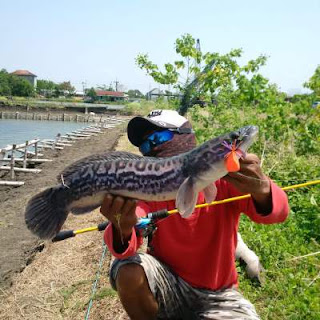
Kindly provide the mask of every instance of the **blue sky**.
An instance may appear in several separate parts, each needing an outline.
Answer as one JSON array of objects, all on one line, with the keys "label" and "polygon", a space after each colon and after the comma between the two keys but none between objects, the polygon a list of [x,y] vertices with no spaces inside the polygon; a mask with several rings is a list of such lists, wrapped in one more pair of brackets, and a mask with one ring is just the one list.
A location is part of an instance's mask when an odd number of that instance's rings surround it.
[{"label": "blue sky", "polygon": [[276,83],[282,90],[291,92],[302,90],[302,84],[310,78],[320,61],[320,0],[299,1],[295,0],[235,1],[206,1],[202,0],[192,1],[145,1],[139,0],[106,1],[58,0],[54,1],[22,0],[8,1],[0,0],[0,68],[4,68],[11,72],[17,69],[26,69],[36,74],[39,79],[48,79],[58,82],[70,80],[78,89],[82,87],[81,83],[85,81],[89,87],[118,80],[128,89],[139,89],[144,92],[155,86],[152,80],[137,67],[134,60],[138,53],[148,53],[150,58],[159,65],[175,59],[174,45],[175,39],[188,32],[196,38],[200,38],[202,51],[226,53],[233,48],[240,48],[244,49],[243,62],[264,53],[269,56],[267,64],[261,71],[272,83]]}]

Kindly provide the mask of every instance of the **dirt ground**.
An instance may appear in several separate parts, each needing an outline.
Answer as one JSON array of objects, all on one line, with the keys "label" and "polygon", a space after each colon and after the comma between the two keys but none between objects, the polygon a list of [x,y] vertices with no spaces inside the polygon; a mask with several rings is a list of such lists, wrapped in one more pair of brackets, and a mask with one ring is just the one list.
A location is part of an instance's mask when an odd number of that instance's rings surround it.
[{"label": "dirt ground", "polygon": [[[120,136],[124,134],[125,123],[115,128],[109,129],[104,133],[61,151],[51,151],[45,153],[45,157],[54,159],[53,163],[47,163],[37,167],[43,169],[39,175],[29,174],[20,175],[19,179],[26,181],[24,186],[17,188],[0,187],[0,242],[1,246],[0,257],[0,319],[84,319],[102,252],[102,232],[91,232],[57,243],[41,242],[26,229],[24,222],[24,208],[30,197],[46,187],[56,183],[56,176],[69,164],[85,156],[92,154],[114,149]],[[90,314],[90,319],[116,319],[123,312],[116,294],[110,287],[108,280],[108,273],[111,257],[107,251],[101,271],[101,276]],[[77,229],[96,225],[104,220],[97,210],[87,215],[79,216],[69,216],[63,229]],[[124,150],[121,144],[117,149]]]}]

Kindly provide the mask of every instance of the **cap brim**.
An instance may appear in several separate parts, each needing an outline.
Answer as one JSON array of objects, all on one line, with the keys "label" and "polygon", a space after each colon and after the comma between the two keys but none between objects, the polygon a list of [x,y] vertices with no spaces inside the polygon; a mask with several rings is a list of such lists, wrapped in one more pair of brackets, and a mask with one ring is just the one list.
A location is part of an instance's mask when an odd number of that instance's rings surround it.
[{"label": "cap brim", "polygon": [[145,135],[150,131],[156,130],[160,128],[175,128],[177,127],[173,126],[163,123],[163,126],[159,123],[143,117],[135,117],[129,121],[127,128],[127,133],[129,141],[134,145],[138,147],[139,147],[144,140]]}]

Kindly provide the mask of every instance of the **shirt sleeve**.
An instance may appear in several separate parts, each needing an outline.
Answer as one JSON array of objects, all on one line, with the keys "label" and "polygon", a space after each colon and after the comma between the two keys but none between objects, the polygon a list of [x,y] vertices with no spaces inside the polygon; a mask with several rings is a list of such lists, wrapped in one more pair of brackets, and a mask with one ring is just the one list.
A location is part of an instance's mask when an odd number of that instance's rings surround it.
[{"label": "shirt sleeve", "polygon": [[[272,207],[271,213],[264,215],[258,212],[257,211],[253,199],[251,198],[243,200],[237,201],[239,211],[245,214],[253,221],[257,223],[265,224],[269,224],[280,223],[286,220],[289,214],[289,208],[288,199],[286,193],[272,181],[270,179],[271,185]],[[233,186],[229,186],[229,190],[231,191],[231,197],[239,195],[239,193]]]},{"label": "shirt sleeve", "polygon": [[[128,245],[127,249],[123,252],[122,253],[118,253],[114,250],[113,243],[113,231],[112,224],[109,224],[106,229],[104,233],[104,241],[112,255],[117,258],[120,259],[124,259],[129,257],[135,255],[140,246],[142,245],[143,241],[143,237],[139,235],[137,235],[135,228],[132,228],[132,232],[130,240],[128,241]],[[144,202],[138,202],[138,204],[136,210],[136,214],[138,218],[145,216],[149,211],[148,205]]]}]

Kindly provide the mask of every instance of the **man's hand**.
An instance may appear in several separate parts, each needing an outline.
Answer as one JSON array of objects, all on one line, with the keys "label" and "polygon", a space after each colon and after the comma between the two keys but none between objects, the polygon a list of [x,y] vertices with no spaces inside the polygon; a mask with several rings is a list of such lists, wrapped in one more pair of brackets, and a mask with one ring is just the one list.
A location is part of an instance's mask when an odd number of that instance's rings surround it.
[{"label": "man's hand", "polygon": [[260,159],[254,154],[247,154],[245,158],[240,159],[240,171],[232,173],[230,173],[223,178],[224,179],[234,185],[235,188],[243,194],[250,193],[255,203],[256,208],[259,213],[263,214],[267,214],[272,211],[272,207],[271,186],[270,181],[266,175],[262,171],[260,164]]},{"label": "man's hand", "polygon": [[137,222],[137,217],[135,213],[136,207],[136,200],[132,199],[128,199],[120,196],[114,196],[108,193],[104,199],[100,211],[113,225],[114,243],[114,249],[119,253],[123,252],[127,248],[128,242],[131,236],[132,229]]}]

